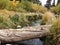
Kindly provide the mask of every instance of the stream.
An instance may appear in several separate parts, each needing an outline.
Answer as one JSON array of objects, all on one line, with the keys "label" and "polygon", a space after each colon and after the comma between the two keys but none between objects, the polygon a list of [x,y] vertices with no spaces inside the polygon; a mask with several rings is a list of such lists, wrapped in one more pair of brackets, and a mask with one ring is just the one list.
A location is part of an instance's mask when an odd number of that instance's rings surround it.
[{"label": "stream", "polygon": [[29,40],[18,42],[19,45],[43,45],[43,42],[39,39],[32,39],[30,40]]}]

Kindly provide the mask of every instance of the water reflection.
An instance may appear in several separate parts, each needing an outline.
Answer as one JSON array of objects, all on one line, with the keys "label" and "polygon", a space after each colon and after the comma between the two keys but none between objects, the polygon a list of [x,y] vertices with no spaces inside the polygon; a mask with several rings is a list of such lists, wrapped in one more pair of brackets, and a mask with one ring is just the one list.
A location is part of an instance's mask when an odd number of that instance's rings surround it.
[{"label": "water reflection", "polygon": [[43,42],[39,39],[32,39],[30,40],[18,42],[20,45],[43,45]]}]

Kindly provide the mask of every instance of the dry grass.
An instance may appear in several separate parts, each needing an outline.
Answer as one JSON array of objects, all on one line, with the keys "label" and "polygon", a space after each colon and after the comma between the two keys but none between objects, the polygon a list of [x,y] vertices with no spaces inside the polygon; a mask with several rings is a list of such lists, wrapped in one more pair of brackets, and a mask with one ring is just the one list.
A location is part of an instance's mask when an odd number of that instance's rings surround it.
[{"label": "dry grass", "polygon": [[3,15],[8,17],[13,15],[17,12],[11,11],[9,11],[5,9],[1,10],[0,11],[0,15]]},{"label": "dry grass", "polygon": [[56,19],[56,18],[53,13],[49,12],[47,12],[43,15],[42,19],[43,18],[42,20],[47,24],[49,24],[53,23]]}]

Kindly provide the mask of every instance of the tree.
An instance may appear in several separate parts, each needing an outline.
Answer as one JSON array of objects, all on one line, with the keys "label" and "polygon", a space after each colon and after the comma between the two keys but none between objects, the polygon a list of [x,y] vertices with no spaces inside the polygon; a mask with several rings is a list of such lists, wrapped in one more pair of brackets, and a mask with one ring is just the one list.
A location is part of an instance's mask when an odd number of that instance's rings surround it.
[{"label": "tree", "polygon": [[55,6],[55,0],[53,0],[53,2],[52,6]]},{"label": "tree", "polygon": [[57,6],[60,2],[60,0],[58,0],[57,2]]},{"label": "tree", "polygon": [[51,0],[47,0],[46,5],[45,3],[45,8],[46,6],[49,10],[51,5]]}]

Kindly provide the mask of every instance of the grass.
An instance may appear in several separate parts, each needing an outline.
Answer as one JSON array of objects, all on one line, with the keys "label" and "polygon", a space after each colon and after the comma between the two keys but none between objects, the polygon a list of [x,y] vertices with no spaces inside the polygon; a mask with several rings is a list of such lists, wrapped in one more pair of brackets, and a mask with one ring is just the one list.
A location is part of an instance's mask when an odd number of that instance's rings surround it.
[{"label": "grass", "polygon": [[[19,25],[22,27],[27,26],[31,26],[33,24],[31,23],[37,20],[42,18],[39,17],[43,15],[39,14],[33,13],[32,14],[26,13],[21,13],[9,11],[5,9],[4,10],[0,10],[1,11],[0,14],[0,29],[6,29],[13,28],[17,28],[18,24]],[[31,19],[31,20],[30,21],[30,19]]]},{"label": "grass", "polygon": [[56,18],[54,22],[53,24],[52,22],[52,25],[50,29],[50,35],[48,35],[45,39],[45,45],[60,45],[60,42],[59,44],[60,40],[59,40],[60,38],[60,37],[58,38],[58,34],[60,36],[60,17],[58,18]]},{"label": "grass", "polygon": [[47,24],[52,24],[55,20],[56,18],[54,14],[50,12],[46,12],[42,17],[41,25],[42,23],[42,25]]},{"label": "grass", "polygon": [[0,29],[2,29],[13,28],[14,27],[14,23],[12,23],[12,21],[7,17],[3,15],[0,15]]},{"label": "grass", "polygon": [[51,6],[51,11],[56,14],[60,14],[60,4],[56,5],[58,6],[52,7]]},{"label": "grass", "polygon": [[[19,0],[18,2],[14,2],[7,0],[3,0],[1,1],[0,2],[0,9],[6,9],[10,11],[21,12],[26,12],[24,13],[29,12],[35,12],[40,13],[44,13],[48,10],[46,8],[40,5],[38,5],[28,1],[23,1],[19,3]],[[7,3],[6,4],[6,2],[7,2]]]}]

